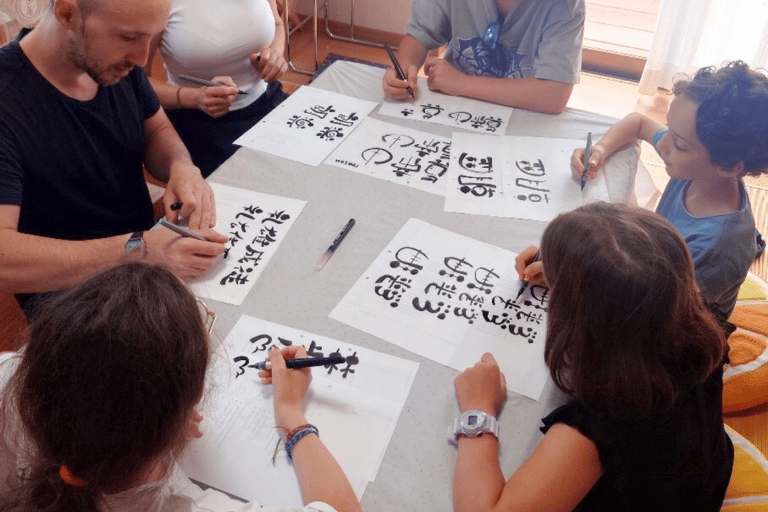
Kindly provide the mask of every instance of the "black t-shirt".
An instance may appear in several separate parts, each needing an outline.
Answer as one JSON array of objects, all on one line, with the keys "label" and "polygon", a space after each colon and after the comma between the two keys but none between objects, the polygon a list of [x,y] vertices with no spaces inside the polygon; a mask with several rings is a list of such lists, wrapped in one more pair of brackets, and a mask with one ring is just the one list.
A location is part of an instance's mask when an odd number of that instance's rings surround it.
[{"label": "black t-shirt", "polygon": [[152,204],[143,176],[142,164],[147,141],[143,122],[159,110],[159,102],[143,71],[137,68],[115,85],[99,87],[96,97],[89,101],[79,101],[62,94],[35,69],[18,45],[18,39],[0,50],[0,184],[0,204],[20,205],[19,232],[60,239],[77,240],[107,237],[150,228],[153,222]]},{"label": "black t-shirt", "polygon": [[666,413],[641,420],[627,421],[611,424],[600,422],[595,414],[580,404],[571,402],[555,410],[543,420],[545,433],[554,423],[564,423],[577,429],[596,444],[604,473],[575,511],[623,511],[715,512],[720,510],[733,466],[733,446],[724,429],[722,415],[722,370],[718,370],[704,383],[696,386],[680,396],[674,407]]}]

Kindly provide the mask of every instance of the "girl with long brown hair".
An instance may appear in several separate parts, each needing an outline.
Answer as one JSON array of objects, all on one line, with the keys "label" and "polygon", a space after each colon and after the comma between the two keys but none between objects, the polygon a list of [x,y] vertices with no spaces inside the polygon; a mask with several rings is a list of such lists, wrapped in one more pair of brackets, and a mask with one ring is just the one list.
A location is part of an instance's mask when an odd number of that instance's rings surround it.
[{"label": "girl with long brown hair", "polygon": [[[499,441],[495,435],[459,436],[454,491],[455,512],[510,511],[719,511],[730,476],[734,450],[725,432],[722,417],[722,368],[728,351],[724,336],[700,297],[690,254],[682,237],[668,221],[653,212],[621,205],[598,202],[559,216],[545,229],[540,249],[545,281],[550,289],[545,359],[554,382],[568,396],[568,402],[543,419],[545,436],[522,466],[505,482],[498,458]],[[479,363],[459,375],[454,383],[460,411],[480,411],[469,414],[497,416],[506,398],[505,380],[491,354],[485,354]],[[532,258],[535,247],[523,252]]]},{"label": "girl with long brown hair", "polygon": [[[175,463],[180,453],[192,438],[201,436],[197,406],[202,397],[211,348],[206,321],[208,317],[186,285],[163,267],[134,262],[120,265],[50,299],[32,323],[23,353],[0,353],[0,387],[2,391],[0,442],[0,509],[7,512],[152,511],[160,512],[277,511],[254,503],[241,503],[215,490],[204,491],[190,481]],[[279,426],[298,435],[289,446],[307,512],[357,512],[361,509],[345,475],[306,420],[301,405],[311,379],[310,369],[290,370],[285,367],[284,357],[307,357],[302,346],[270,351],[272,370],[262,372],[262,382],[274,385],[275,420]]]}]

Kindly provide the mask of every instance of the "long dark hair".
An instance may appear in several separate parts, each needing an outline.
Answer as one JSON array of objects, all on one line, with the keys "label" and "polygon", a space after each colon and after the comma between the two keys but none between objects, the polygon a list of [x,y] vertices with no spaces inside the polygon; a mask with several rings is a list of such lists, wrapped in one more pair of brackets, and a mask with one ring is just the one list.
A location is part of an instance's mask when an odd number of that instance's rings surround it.
[{"label": "long dark hair", "polygon": [[595,203],[557,217],[546,229],[541,243],[542,259],[551,294],[548,311],[548,330],[545,348],[545,359],[555,384],[572,397],[610,419],[638,418],[671,407],[680,392],[707,379],[724,360],[727,350],[724,337],[700,297],[691,258],[684,240],[667,220],[652,212],[619,204]]},{"label": "long dark hair", "polygon": [[[96,511],[104,494],[132,487],[158,463],[171,463],[187,440],[186,427],[202,394],[209,353],[207,334],[197,301],[186,286],[167,269],[140,263],[126,263],[103,273],[45,303],[30,328],[27,345],[17,369],[4,393],[3,408],[4,439],[22,434],[31,445],[32,461],[12,478],[12,491],[0,498],[0,509],[17,511]],[[66,484],[60,475],[62,465],[86,485],[78,486]]]}]

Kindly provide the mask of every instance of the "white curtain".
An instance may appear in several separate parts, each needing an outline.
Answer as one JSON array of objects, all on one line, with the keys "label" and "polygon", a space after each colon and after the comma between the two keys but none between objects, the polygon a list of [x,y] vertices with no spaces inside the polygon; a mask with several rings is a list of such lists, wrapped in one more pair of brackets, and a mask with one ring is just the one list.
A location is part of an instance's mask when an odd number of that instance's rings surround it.
[{"label": "white curtain", "polygon": [[653,39],[639,89],[642,94],[654,94],[657,88],[671,89],[676,75],[685,74],[690,75],[700,68],[711,65],[718,66],[733,60],[742,60],[754,68],[768,68],[768,0],[661,0]]}]

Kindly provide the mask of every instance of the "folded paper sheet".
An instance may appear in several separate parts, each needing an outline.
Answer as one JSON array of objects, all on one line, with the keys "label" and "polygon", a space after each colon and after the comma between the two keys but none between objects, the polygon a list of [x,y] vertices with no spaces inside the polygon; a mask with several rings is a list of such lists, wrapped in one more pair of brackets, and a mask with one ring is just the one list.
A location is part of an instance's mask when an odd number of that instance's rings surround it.
[{"label": "folded paper sheet", "polygon": [[272,387],[262,385],[253,364],[264,361],[270,346],[304,345],[310,358],[341,354],[346,363],[312,368],[313,379],[308,392],[306,415],[309,421],[318,427],[321,439],[338,461],[360,499],[368,482],[374,479],[418,369],[417,363],[252,317],[242,316],[214,356],[202,408],[204,436],[192,442],[185,453],[181,468],[192,478],[245,499],[272,506],[298,507],[302,504],[297,477],[281,443],[273,466],[272,457],[279,439],[273,412]]},{"label": "folded paper sheet", "polygon": [[508,389],[538,400],[548,375],[543,359],[548,289],[531,285],[519,299],[515,300],[521,284],[514,269],[514,253],[431,225],[416,219],[410,219],[339,303],[331,313],[331,317],[423,356],[458,370],[463,370],[475,364],[485,352],[492,352],[506,376]]}]

